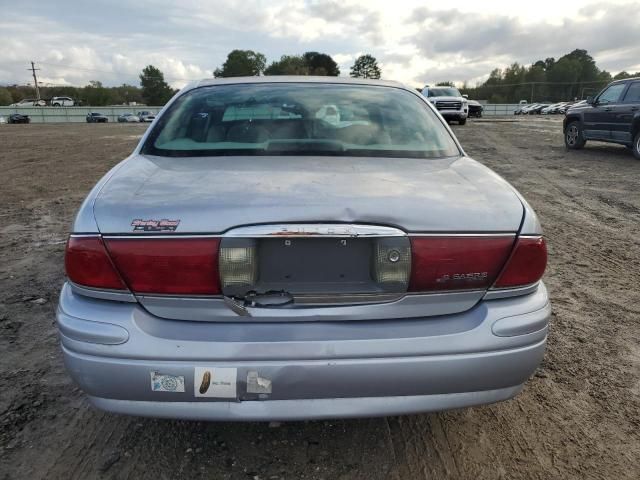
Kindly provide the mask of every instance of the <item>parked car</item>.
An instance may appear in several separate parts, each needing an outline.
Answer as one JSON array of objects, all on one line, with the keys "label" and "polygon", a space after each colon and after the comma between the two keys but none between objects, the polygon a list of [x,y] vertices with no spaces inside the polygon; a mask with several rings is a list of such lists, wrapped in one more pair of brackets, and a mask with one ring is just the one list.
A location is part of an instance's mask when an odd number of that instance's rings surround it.
[{"label": "parked car", "polygon": [[519,115],[527,114],[529,109],[534,107],[538,104],[524,104],[519,108],[517,108],[514,112],[514,114]]},{"label": "parked car", "polygon": [[564,114],[566,115],[567,111],[571,108],[575,106],[583,105],[587,102],[584,100],[580,100],[582,101],[577,101],[569,102],[565,105],[559,109],[559,113]]},{"label": "parked car", "polygon": [[29,99],[23,99],[18,102],[10,104],[9,106],[12,107],[24,107],[45,106],[46,104],[47,103],[43,100],[39,100],[31,98],[27,98]]},{"label": "parked car", "polygon": [[588,140],[594,140],[622,144],[631,149],[635,158],[640,159],[640,77],[613,81],[595,97],[588,97],[585,103],[572,106],[567,112],[563,124],[564,139],[566,147],[570,149],[582,149]]},{"label": "parked car", "polygon": [[118,122],[123,123],[128,123],[133,122],[138,123],[140,122],[140,118],[132,113],[124,113],[120,115],[119,115],[117,119]]},{"label": "parked car", "polygon": [[514,110],[514,115],[518,115],[525,114],[527,110],[528,109],[538,104],[528,104],[525,100],[521,100],[518,107]]},{"label": "parked car", "polygon": [[141,111],[137,113],[137,115],[140,120],[138,121],[143,122],[151,122],[155,119],[156,115],[152,112],[148,111]]},{"label": "parked car", "polygon": [[541,114],[541,111],[545,108],[549,106],[549,104],[547,103],[538,103],[526,109],[527,114],[532,115],[537,114]]},{"label": "parked car", "polygon": [[481,118],[482,116],[483,111],[483,107],[480,103],[475,100],[471,100],[467,99],[468,107],[468,117],[472,117]]},{"label": "parked car", "polygon": [[436,108],[447,121],[453,120],[457,121],[459,125],[465,125],[468,114],[468,106],[467,99],[463,97],[457,88],[445,86],[425,86],[422,93]]},{"label": "parked car", "polygon": [[540,114],[547,115],[555,113],[555,109],[559,107],[562,104],[558,103],[554,103],[546,106],[541,109]]},{"label": "parked car", "polygon": [[92,112],[87,114],[86,118],[86,122],[89,123],[108,123],[109,120],[107,116],[97,112]]},{"label": "parked car", "polygon": [[29,115],[15,113],[9,115],[8,122],[10,124],[26,124],[30,123],[31,119],[30,119]]},{"label": "parked car", "polygon": [[207,420],[275,420],[390,415],[465,407],[504,400],[517,394],[543,359],[550,313],[549,296],[541,280],[546,264],[546,246],[536,214],[513,187],[485,166],[469,158],[433,105],[418,92],[395,82],[327,77],[253,77],[203,80],[177,93],[129,157],[100,180],[79,209],[66,249],[67,280],[60,294],[57,318],[66,369],[94,405],[108,411],[144,416]]},{"label": "parked car", "polygon": [[73,106],[76,104],[74,100],[70,97],[65,97],[59,96],[61,97],[52,97],[49,103],[50,103],[51,106]]}]

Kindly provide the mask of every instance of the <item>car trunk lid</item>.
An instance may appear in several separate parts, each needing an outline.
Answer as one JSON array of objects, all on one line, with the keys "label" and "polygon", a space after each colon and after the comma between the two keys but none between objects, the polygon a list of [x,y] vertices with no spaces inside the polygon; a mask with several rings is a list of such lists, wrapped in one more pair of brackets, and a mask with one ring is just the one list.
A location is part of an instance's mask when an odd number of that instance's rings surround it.
[{"label": "car trunk lid", "polygon": [[[94,213],[100,232],[104,234],[120,234],[169,233],[173,234],[220,233],[239,226],[274,223],[343,222],[394,226],[408,232],[516,232],[523,216],[523,207],[512,188],[500,177],[482,165],[466,157],[434,160],[385,158],[313,157],[220,157],[174,158],[135,156],[119,168],[102,189],[95,202]],[[166,220],[164,226],[152,224]]]}]

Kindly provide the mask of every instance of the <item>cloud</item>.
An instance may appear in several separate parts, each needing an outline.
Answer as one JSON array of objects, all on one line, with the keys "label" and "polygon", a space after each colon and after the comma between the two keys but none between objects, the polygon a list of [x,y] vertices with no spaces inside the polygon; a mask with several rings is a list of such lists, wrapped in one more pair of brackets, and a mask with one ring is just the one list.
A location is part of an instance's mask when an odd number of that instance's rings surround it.
[{"label": "cloud", "polygon": [[576,48],[585,48],[593,55],[600,67],[612,71],[640,69],[640,10],[634,1],[614,0],[609,3],[587,0],[580,9],[551,0],[520,4],[505,0],[491,3],[463,0],[436,7],[425,7],[423,2],[403,0],[307,0],[303,2],[291,0],[245,0],[241,3],[231,0],[204,2],[197,0],[137,0],[133,3],[122,0],[59,0],[55,2],[22,0],[4,11],[0,21],[0,29],[3,33],[3,47],[0,51],[0,83],[24,83],[31,80],[26,69],[30,60],[38,62],[40,76],[45,82],[81,85],[97,79],[108,85],[127,83],[137,84],[140,70],[149,63],[159,67],[174,87],[181,86],[189,80],[210,77],[214,69],[223,63],[228,52],[235,48],[256,50],[265,54],[270,62],[285,54],[298,54],[311,50],[326,52],[334,56],[345,76],[358,54],[369,53],[378,59],[385,78],[400,80],[416,86],[441,80],[461,81],[482,79],[494,68],[503,67],[515,61],[526,64],[551,56],[557,57]]},{"label": "cloud", "polygon": [[[415,8],[408,18],[408,22],[417,26],[416,31],[404,38],[407,43],[416,46],[424,57],[439,59],[458,56],[462,65],[472,63],[478,58],[504,59],[508,62],[517,61],[525,64],[551,56],[557,57],[576,48],[587,49],[596,59],[601,67],[617,70],[630,66],[640,52],[640,31],[637,27],[640,21],[640,11],[635,3],[613,6],[601,3],[580,9],[573,18],[565,18],[559,24],[546,21],[528,22],[524,19],[505,15],[462,15],[457,10],[434,11],[424,7]],[[462,71],[456,75],[461,76]]]}]

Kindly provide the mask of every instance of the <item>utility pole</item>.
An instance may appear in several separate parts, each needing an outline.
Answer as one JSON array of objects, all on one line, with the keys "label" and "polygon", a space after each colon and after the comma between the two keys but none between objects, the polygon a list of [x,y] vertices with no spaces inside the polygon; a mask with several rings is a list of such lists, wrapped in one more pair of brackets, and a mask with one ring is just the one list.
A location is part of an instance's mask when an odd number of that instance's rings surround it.
[{"label": "utility pole", "polygon": [[532,82],[531,87],[531,103],[534,103],[534,92],[535,82]]},{"label": "utility pole", "polygon": [[32,60],[31,63],[31,67],[32,68],[26,69],[31,71],[33,75],[34,82],[36,93],[37,100],[39,103],[40,99],[40,95],[38,83],[36,74],[36,70],[40,70],[39,68],[35,68],[34,62]]}]

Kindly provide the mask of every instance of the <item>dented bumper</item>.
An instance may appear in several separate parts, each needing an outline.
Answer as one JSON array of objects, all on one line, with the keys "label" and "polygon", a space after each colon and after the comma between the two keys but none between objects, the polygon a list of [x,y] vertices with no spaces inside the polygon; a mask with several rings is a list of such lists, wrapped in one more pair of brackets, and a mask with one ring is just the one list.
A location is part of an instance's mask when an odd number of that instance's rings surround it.
[{"label": "dented bumper", "polygon": [[[516,395],[543,358],[550,312],[546,288],[541,284],[535,292],[521,297],[484,301],[464,313],[404,320],[342,322],[252,323],[240,322],[216,323],[163,320],[153,316],[137,304],[104,301],[75,294],[66,286],[62,291],[58,319],[65,363],[70,374],[97,407],[113,412],[156,417],[213,420],[275,420],[390,415],[450,409],[504,400]],[[169,379],[167,389],[154,387],[154,378]]]}]

